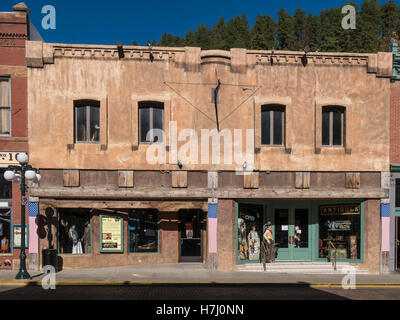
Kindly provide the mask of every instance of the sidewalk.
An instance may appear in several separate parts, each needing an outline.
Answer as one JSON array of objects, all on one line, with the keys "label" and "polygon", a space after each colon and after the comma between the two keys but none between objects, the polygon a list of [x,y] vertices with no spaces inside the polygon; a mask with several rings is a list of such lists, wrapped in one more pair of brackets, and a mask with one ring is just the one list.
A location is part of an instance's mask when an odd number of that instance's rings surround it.
[{"label": "sidewalk", "polygon": [[[320,286],[330,286],[341,285],[344,274],[331,275],[315,274],[275,274],[260,272],[226,271],[209,271],[204,264],[174,264],[172,265],[151,265],[90,269],[64,270],[56,274],[56,280],[58,285],[147,285],[164,283],[169,284],[259,284],[282,284]],[[393,273],[382,275],[362,275],[356,276],[356,282],[359,286],[374,287],[400,287],[400,273]],[[36,271],[28,271],[33,279],[28,281],[15,280],[15,276],[19,272],[15,270],[11,271],[5,270],[0,272],[0,285],[41,285],[41,281],[44,275],[40,272]]]}]

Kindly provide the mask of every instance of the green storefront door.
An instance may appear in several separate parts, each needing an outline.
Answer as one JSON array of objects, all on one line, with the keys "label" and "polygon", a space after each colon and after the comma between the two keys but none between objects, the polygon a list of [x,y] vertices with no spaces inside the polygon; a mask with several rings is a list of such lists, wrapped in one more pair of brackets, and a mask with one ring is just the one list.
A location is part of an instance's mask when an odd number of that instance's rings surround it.
[{"label": "green storefront door", "polygon": [[277,260],[311,260],[311,243],[310,220],[310,209],[305,207],[289,206],[288,207],[282,206],[272,208],[273,214],[273,233],[278,249],[279,247]]}]

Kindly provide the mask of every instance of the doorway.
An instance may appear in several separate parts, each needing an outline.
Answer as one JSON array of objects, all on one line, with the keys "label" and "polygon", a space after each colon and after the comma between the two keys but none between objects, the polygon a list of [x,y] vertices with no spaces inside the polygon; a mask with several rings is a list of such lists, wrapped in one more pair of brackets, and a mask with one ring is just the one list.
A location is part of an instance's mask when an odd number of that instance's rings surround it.
[{"label": "doorway", "polygon": [[203,233],[205,229],[204,212],[200,210],[179,210],[179,262],[196,263],[203,263]]},{"label": "doorway", "polygon": [[311,249],[310,214],[310,209],[303,207],[277,207],[273,209],[273,223],[274,227],[273,230],[277,247],[279,248],[277,260],[298,261],[304,261],[311,260]]}]

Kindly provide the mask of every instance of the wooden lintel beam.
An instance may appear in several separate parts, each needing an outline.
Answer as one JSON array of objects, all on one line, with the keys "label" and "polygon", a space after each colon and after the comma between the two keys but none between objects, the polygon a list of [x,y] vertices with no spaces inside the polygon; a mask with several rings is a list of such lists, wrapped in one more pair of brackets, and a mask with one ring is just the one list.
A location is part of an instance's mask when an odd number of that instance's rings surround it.
[{"label": "wooden lintel beam", "polygon": [[[389,197],[389,189],[376,188],[372,189],[347,189],[343,188],[339,189],[304,189],[284,188],[270,189],[264,188],[247,190],[238,188],[234,189],[219,188],[213,192],[213,189],[204,188],[175,189],[171,188],[159,189],[150,188],[119,190],[94,188],[75,188],[71,189],[57,188],[46,189],[42,188],[32,188],[30,192],[30,196],[54,199],[96,200],[104,203],[103,199],[120,201],[123,203],[130,201],[135,204],[134,198],[140,200],[144,199],[181,200],[190,199],[192,200],[197,199],[205,201],[209,198],[215,197],[221,199],[377,199]],[[123,201],[125,198],[130,200]]]}]

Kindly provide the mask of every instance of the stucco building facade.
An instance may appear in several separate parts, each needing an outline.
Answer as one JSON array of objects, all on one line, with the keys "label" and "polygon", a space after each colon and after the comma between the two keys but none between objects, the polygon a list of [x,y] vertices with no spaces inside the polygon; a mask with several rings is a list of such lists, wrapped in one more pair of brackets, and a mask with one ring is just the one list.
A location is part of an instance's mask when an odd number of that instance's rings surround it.
[{"label": "stucco building facade", "polygon": [[267,222],[272,222],[275,241],[279,244],[278,261],[328,261],[330,244],[334,244],[341,259],[373,273],[381,273],[381,200],[389,198],[390,80],[392,73],[392,57],[390,53],[365,54],[252,51],[242,49],[202,51],[198,48],[160,48],[61,44],[27,42],[30,161],[34,167],[40,168],[42,177],[40,184],[30,188],[30,196],[39,199],[39,248],[56,248],[63,268],[97,267],[137,264],[199,262],[220,270],[233,270],[259,260],[259,243]]}]

